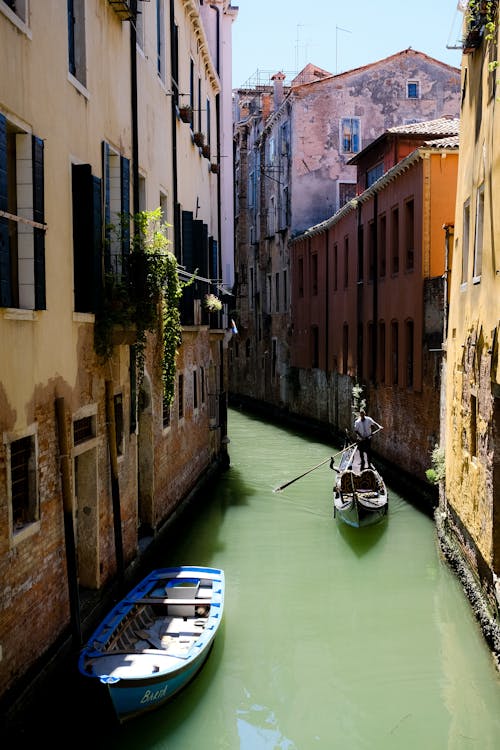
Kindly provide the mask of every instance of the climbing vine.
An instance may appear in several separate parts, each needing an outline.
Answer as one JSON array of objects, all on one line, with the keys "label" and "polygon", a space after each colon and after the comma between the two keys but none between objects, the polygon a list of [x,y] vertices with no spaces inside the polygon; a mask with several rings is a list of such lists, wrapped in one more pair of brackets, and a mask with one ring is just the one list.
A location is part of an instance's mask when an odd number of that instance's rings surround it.
[{"label": "climbing vine", "polygon": [[[148,332],[156,332],[162,339],[162,375],[165,399],[169,405],[174,398],[176,374],[176,355],[182,339],[182,331],[179,306],[183,288],[192,282],[180,282],[175,255],[168,248],[170,242],[166,235],[167,224],[161,222],[161,208],[151,211],[143,211],[133,216],[134,228],[130,253],[121,260],[122,266],[120,274],[110,272],[105,274],[103,297],[96,316],[94,342],[95,351],[105,361],[111,357],[113,350],[113,330],[118,326],[131,329],[136,350],[138,383],[140,389],[144,373],[146,339]],[[109,227],[115,241],[124,236],[124,228],[130,219],[122,220],[118,227]]]}]

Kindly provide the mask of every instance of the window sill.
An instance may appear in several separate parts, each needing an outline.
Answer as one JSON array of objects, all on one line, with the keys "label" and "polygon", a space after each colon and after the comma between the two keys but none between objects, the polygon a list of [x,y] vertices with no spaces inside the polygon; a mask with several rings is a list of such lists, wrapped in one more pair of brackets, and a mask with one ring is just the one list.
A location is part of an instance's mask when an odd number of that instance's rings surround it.
[{"label": "window sill", "polygon": [[0,0],[0,12],[22,33],[31,40],[32,38],[32,33],[25,21],[24,21],[13,11],[3,2]]},{"label": "window sill", "polygon": [[32,310],[17,308],[6,308],[3,315],[4,319],[12,320],[27,321],[34,321],[38,320],[38,316],[36,311]]},{"label": "window sill", "polygon": [[41,525],[40,521],[34,521],[24,526],[18,530],[11,533],[11,547],[15,546],[36,534],[40,532]]},{"label": "window sill", "polygon": [[88,90],[85,85],[80,82],[75,76],[68,72],[68,80],[82,96],[88,100],[90,100],[90,94]]}]

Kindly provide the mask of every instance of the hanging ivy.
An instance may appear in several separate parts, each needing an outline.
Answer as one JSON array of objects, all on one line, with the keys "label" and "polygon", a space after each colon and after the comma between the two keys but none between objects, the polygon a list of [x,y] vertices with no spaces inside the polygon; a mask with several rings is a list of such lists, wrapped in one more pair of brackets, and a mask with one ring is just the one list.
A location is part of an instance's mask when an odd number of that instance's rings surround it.
[{"label": "hanging ivy", "polygon": [[[161,222],[161,208],[150,211],[142,211],[134,216],[134,232],[131,242],[131,253],[122,260],[123,266],[121,274],[109,273],[105,275],[103,301],[96,316],[94,344],[97,354],[104,360],[109,359],[113,351],[113,331],[118,327],[132,329],[134,343],[136,348],[138,383],[139,389],[144,375],[145,351],[148,331],[160,336],[162,343],[162,375],[165,399],[170,405],[174,397],[176,376],[176,355],[182,340],[182,330],[179,306],[183,288],[192,282],[183,283],[179,280],[175,255],[168,249],[170,242],[166,235],[167,224]],[[123,236],[124,219],[119,228],[110,227],[114,238]]]}]

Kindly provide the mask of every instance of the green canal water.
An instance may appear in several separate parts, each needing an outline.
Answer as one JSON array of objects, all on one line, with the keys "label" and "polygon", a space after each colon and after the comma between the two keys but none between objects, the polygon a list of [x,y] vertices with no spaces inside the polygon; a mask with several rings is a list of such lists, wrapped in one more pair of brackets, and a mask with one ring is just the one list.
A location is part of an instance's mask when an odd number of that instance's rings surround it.
[{"label": "green canal water", "polygon": [[[273,490],[329,457],[339,448],[233,409],[229,411],[230,467],[160,554],[158,564],[203,564],[224,568],[226,576],[226,600],[224,625],[205,666],[193,682],[165,707],[120,727],[109,720],[110,707],[101,705],[97,711],[85,691],[71,709],[72,742],[80,736],[81,746],[122,750],[385,750],[498,750],[500,746],[500,677],[460,584],[440,556],[433,521],[390,488],[389,518],[377,527],[358,530],[345,527],[332,517],[332,474],[327,463],[278,493]],[[61,734],[46,713],[45,719],[60,739],[68,733]],[[53,704],[53,717],[62,722],[61,707]]]}]

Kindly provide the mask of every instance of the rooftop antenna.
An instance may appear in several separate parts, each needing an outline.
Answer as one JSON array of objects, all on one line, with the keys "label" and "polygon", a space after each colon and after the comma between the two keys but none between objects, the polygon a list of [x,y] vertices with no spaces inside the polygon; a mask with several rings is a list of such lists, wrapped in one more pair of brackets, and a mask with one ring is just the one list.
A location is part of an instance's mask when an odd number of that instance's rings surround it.
[{"label": "rooftop antenna", "polygon": [[336,65],[335,72],[337,75],[338,71],[338,31],[340,31],[348,33],[352,33],[351,31],[340,27],[336,26]]}]

